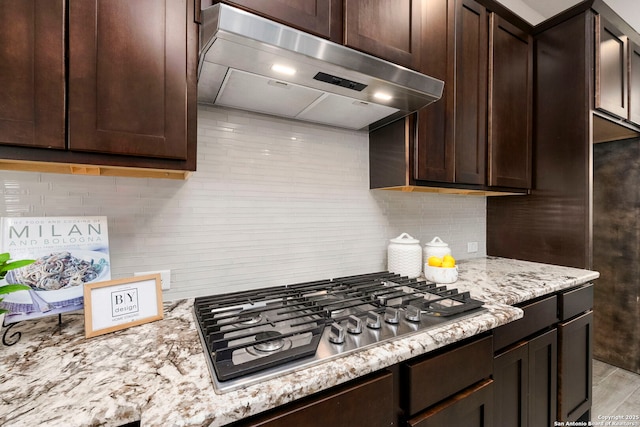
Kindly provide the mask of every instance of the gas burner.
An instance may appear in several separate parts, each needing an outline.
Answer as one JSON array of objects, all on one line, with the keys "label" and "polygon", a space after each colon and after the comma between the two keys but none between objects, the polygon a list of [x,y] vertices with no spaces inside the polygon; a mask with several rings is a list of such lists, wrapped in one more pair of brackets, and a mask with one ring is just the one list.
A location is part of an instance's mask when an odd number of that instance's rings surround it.
[{"label": "gas burner", "polygon": [[242,312],[238,315],[237,322],[246,325],[252,325],[260,323],[262,319],[262,317],[261,313],[257,312]]},{"label": "gas burner", "polygon": [[335,318],[340,315],[342,315],[345,311],[345,309],[343,308],[336,308],[330,310],[330,316],[331,318]]},{"label": "gas burner", "polygon": [[[324,290],[304,295],[307,300],[315,306],[320,307],[328,313],[329,317],[333,318],[341,314],[345,311],[345,307],[346,303],[344,301],[345,297],[340,294],[334,294],[335,288],[330,291]],[[343,287],[345,286],[341,285],[339,286]]]},{"label": "gas burner", "polygon": [[346,304],[338,297],[333,295],[328,295],[327,298],[322,301],[322,305],[326,307],[329,314],[332,319],[341,314],[344,313]]},{"label": "gas burner", "polygon": [[[261,341],[266,339],[273,338],[267,341],[261,342],[251,347],[247,348],[249,352],[255,355],[261,355],[257,352],[266,353],[270,353],[278,351],[283,349],[287,343],[290,348],[290,341],[285,339],[281,338],[282,334],[276,331],[264,331],[255,334],[255,341]],[[251,351],[250,349],[254,350],[255,352]]]}]

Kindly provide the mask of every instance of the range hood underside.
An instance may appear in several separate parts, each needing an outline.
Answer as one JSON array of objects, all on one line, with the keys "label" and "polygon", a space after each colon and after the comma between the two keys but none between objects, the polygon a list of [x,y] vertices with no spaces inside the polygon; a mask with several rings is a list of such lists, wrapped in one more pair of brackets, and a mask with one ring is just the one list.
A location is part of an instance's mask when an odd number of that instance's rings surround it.
[{"label": "range hood underside", "polygon": [[215,104],[300,120],[333,125],[356,130],[365,128],[371,123],[376,122],[399,112],[397,109],[377,104],[368,103],[302,86],[229,68],[222,85],[217,95]]},{"label": "range hood underside", "polygon": [[[435,101],[442,95],[443,82],[354,50],[224,5],[219,4],[202,12],[204,21],[198,85],[198,103],[221,105],[269,114],[353,129],[374,129],[402,117]],[[318,71],[364,85],[361,91],[315,79]],[[274,64],[295,68],[295,74],[284,76],[271,69]],[[390,94],[393,99],[381,101],[373,96],[378,92]]]}]

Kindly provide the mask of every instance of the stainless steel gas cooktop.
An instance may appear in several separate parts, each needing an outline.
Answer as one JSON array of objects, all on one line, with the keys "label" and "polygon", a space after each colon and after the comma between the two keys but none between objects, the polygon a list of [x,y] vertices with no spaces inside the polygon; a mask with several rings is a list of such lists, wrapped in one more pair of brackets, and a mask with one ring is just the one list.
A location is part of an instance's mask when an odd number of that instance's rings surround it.
[{"label": "stainless steel gas cooktop", "polygon": [[482,302],[472,299],[468,292],[459,292],[455,289],[386,272],[376,273],[196,298],[194,308],[197,328],[203,343],[216,392],[223,393],[297,370],[305,368],[385,342],[429,329],[483,312]]}]

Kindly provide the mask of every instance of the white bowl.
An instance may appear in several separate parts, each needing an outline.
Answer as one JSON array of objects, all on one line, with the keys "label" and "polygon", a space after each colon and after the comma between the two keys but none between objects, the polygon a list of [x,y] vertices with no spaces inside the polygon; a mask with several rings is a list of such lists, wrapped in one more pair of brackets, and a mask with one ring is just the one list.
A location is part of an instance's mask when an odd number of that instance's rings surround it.
[{"label": "white bowl", "polygon": [[447,284],[456,282],[458,277],[458,271],[457,266],[450,268],[436,267],[425,264],[424,269],[424,273],[426,280],[434,282],[438,284]]}]

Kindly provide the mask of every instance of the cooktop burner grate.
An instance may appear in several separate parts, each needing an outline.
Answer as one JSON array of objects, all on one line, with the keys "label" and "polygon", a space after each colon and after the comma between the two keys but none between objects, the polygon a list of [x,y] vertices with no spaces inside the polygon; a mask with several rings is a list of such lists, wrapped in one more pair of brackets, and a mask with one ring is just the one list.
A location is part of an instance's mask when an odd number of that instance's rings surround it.
[{"label": "cooktop burner grate", "polygon": [[411,279],[387,272],[380,272],[290,285],[196,298],[194,308],[197,327],[208,357],[209,365],[215,373],[214,386],[266,371],[271,373],[307,364],[307,360],[316,362],[329,357],[333,357],[404,335],[439,325],[457,317],[481,310],[482,302],[472,299],[469,294],[421,280]]}]

